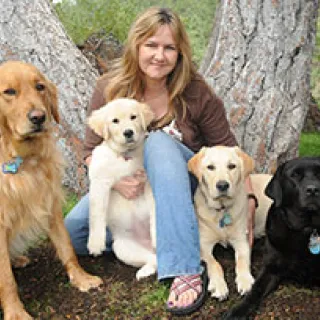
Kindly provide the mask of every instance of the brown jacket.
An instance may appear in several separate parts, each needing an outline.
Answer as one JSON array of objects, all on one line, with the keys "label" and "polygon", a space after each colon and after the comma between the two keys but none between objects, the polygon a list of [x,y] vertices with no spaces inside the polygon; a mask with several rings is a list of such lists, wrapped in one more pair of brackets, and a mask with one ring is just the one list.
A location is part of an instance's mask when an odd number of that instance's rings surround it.
[{"label": "brown jacket", "polygon": [[[188,147],[195,152],[199,151],[202,146],[210,146],[219,145],[236,146],[237,142],[231,130],[227,120],[225,111],[222,100],[216,96],[203,80],[199,79],[192,80],[185,90],[184,97],[187,104],[187,112],[183,120],[179,112],[176,120],[176,124],[183,137],[183,143]],[[92,97],[88,112],[88,116],[93,111],[98,109],[106,103],[103,92],[108,80],[104,78],[98,80]],[[91,155],[93,148],[102,142],[102,138],[98,136],[87,126],[84,144],[84,159]]]}]

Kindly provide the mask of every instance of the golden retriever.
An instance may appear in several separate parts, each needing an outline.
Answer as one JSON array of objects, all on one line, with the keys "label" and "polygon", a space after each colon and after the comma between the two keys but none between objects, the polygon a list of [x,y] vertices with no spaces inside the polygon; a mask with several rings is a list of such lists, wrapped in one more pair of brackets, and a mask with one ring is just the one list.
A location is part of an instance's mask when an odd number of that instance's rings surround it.
[{"label": "golden retriever", "polygon": [[88,121],[89,126],[105,140],[93,150],[89,171],[90,186],[89,193],[90,204],[88,250],[91,255],[99,255],[105,250],[106,232],[106,227],[109,226],[113,239],[113,250],[116,256],[125,263],[140,268],[137,272],[136,277],[138,279],[148,276],[156,272],[157,265],[155,251],[155,207],[151,187],[146,179],[144,192],[135,199],[127,199],[111,187],[123,177],[135,175],[139,170],[143,171],[143,148],[147,127],[153,119],[153,114],[148,106],[133,99],[121,98],[112,101],[98,110],[94,111]]},{"label": "golden retriever", "polygon": [[39,72],[33,65],[17,61],[10,61],[0,65],[0,158],[1,162],[0,183],[0,254],[1,258],[0,269],[0,299],[4,313],[4,320],[33,318],[26,312],[19,298],[13,273],[11,263],[21,266],[28,264],[28,259],[22,255],[41,233],[47,233],[56,248],[58,256],[65,267],[72,284],[82,291],[86,291],[93,287],[99,286],[102,282],[100,278],[87,274],[79,265],[67,232],[64,226],[61,203],[63,199],[61,176],[63,168],[63,160],[56,146],[56,140],[53,135],[53,120],[59,122],[56,87]]},{"label": "golden retriever", "polygon": [[[193,157],[189,161],[188,165],[189,169],[197,178],[199,182],[194,198],[196,211],[199,222],[201,257],[207,264],[209,280],[208,288],[212,296],[220,300],[227,298],[229,291],[224,276],[222,267],[214,257],[212,253],[213,247],[218,243],[225,246],[229,244],[235,249],[236,264],[235,268],[237,289],[240,294],[246,294],[251,288],[255,280],[250,271],[250,247],[247,235],[247,224],[248,202],[245,186],[245,179],[254,169],[254,160],[237,147],[216,146],[209,148],[204,147]],[[264,195],[264,189],[272,176],[265,174],[251,174],[252,185],[259,204],[256,212],[254,233],[256,237],[264,235],[266,217],[268,209],[272,201]]]}]

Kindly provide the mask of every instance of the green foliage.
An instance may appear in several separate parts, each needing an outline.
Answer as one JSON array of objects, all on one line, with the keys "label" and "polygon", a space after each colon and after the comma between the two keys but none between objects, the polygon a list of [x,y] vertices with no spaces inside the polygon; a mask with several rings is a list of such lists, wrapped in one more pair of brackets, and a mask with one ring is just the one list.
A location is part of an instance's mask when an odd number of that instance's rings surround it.
[{"label": "green foliage", "polygon": [[111,33],[122,42],[125,42],[128,31],[131,24],[138,14],[146,8],[154,5],[172,8],[179,14],[188,32],[193,50],[194,61],[199,64],[205,52],[211,31],[215,9],[216,1],[210,0],[204,0],[200,1],[188,0],[181,1],[173,0],[158,1],[154,0],[109,0],[105,1],[101,0],[78,0],[75,6],[67,0],[63,0],[62,3],[55,5],[56,11],[66,30],[69,35],[76,44],[81,44],[93,33],[104,29],[107,33]]},{"label": "green foliage", "polygon": [[320,134],[318,133],[303,133],[300,138],[299,153],[300,156],[320,156]]}]

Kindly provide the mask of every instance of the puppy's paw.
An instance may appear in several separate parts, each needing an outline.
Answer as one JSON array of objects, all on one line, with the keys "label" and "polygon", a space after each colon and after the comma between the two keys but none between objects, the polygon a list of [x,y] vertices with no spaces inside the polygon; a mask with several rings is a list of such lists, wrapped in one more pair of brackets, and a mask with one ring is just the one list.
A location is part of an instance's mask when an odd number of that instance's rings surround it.
[{"label": "puppy's paw", "polygon": [[209,282],[208,289],[211,293],[211,296],[218,299],[219,301],[223,301],[224,300],[228,297],[229,291],[227,285],[227,284],[224,279],[225,278],[215,277],[211,277]]},{"label": "puppy's paw", "polygon": [[90,254],[94,256],[98,256],[102,254],[106,249],[105,238],[101,237],[93,236],[89,236],[88,245],[87,243],[87,248]]},{"label": "puppy's paw", "polygon": [[150,264],[146,264],[137,271],[136,275],[136,279],[139,280],[143,278],[148,277],[156,273],[156,268],[155,266]]},{"label": "puppy's paw", "polygon": [[86,272],[80,268],[76,269],[78,270],[75,270],[69,274],[70,282],[71,282],[73,286],[77,287],[80,291],[85,292],[86,292],[92,288],[96,288],[100,286],[103,282],[101,278],[100,277],[91,275]]},{"label": "puppy's paw", "polygon": [[250,273],[245,273],[247,274],[239,274],[236,278],[237,290],[239,294],[243,295],[249,292],[251,289],[254,282],[255,281],[253,277]]}]

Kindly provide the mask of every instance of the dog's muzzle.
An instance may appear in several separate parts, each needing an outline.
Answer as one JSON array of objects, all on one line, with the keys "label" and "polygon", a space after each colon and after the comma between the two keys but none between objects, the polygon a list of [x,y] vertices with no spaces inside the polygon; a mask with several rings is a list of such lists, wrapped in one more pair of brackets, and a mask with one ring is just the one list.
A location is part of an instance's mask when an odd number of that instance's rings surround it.
[{"label": "dog's muzzle", "polygon": [[34,109],[29,112],[27,116],[29,120],[32,124],[33,132],[39,132],[43,130],[43,124],[45,123],[46,119],[46,115],[44,111],[36,109]]},{"label": "dog's muzzle", "polygon": [[131,129],[126,129],[123,133],[124,136],[126,140],[126,142],[134,142],[134,131]]}]

